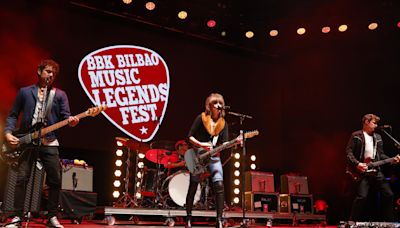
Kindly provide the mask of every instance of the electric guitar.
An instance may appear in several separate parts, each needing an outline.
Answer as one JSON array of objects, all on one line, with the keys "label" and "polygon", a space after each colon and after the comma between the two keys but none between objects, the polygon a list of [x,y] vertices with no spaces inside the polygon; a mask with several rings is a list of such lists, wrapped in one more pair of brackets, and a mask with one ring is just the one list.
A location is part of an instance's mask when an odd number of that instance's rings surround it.
[{"label": "electric guitar", "polygon": [[[69,124],[68,118],[64,120],[59,122],[39,130],[38,131],[36,125],[26,131],[13,133],[13,135],[19,139],[19,144],[15,146],[10,146],[7,142],[3,143],[0,155],[0,158],[5,161],[8,165],[14,166],[18,165],[18,160],[30,145],[33,144],[34,140],[51,132],[56,130]],[[74,116],[80,119],[84,118],[88,116],[92,116],[93,117],[98,115],[103,110],[107,109],[107,105],[103,105],[91,108],[86,111]]]},{"label": "electric guitar", "polygon": [[[206,167],[208,163],[207,158],[209,158],[221,151],[232,147],[236,145],[241,143],[243,140],[242,135],[239,135],[238,137],[213,149],[209,151],[204,150],[201,148],[193,148],[186,151],[184,156],[187,168],[193,175],[197,175],[205,172],[206,171]],[[254,131],[247,132],[244,134],[244,138],[251,138],[259,134],[258,130],[254,130]]]},{"label": "electric guitar", "polygon": [[357,182],[358,181],[364,176],[373,175],[375,175],[378,171],[376,168],[380,166],[385,164],[392,163],[395,159],[398,156],[394,156],[396,157],[389,158],[382,160],[377,161],[373,162],[369,161],[364,162],[366,163],[368,167],[366,171],[363,172],[357,169],[356,167],[352,168],[348,167],[346,170],[346,174],[348,174],[351,178],[353,180]]}]

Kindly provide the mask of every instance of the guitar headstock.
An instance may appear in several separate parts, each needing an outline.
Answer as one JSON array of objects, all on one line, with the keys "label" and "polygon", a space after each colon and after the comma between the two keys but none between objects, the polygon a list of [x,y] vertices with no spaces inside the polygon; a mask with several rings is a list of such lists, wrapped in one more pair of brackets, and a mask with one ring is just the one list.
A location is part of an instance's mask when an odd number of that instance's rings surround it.
[{"label": "guitar headstock", "polygon": [[98,115],[101,112],[107,109],[108,108],[107,105],[103,104],[104,105],[100,105],[96,107],[89,108],[86,112],[87,115],[90,116],[94,117]]},{"label": "guitar headstock", "polygon": [[244,136],[246,139],[251,138],[255,136],[259,135],[259,131],[258,130],[255,130],[247,132],[244,134]]}]

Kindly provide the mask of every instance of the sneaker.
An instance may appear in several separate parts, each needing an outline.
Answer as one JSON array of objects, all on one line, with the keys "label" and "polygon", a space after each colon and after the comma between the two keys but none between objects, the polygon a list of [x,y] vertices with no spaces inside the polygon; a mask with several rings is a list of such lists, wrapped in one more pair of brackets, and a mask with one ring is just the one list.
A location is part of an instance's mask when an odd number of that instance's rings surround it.
[{"label": "sneaker", "polygon": [[8,225],[4,226],[6,227],[11,228],[17,228],[21,227],[22,220],[19,216],[15,216]]},{"label": "sneaker", "polygon": [[48,221],[46,226],[48,227],[57,228],[65,228],[63,227],[65,226],[61,225],[56,216],[52,216],[54,217],[51,217]]}]

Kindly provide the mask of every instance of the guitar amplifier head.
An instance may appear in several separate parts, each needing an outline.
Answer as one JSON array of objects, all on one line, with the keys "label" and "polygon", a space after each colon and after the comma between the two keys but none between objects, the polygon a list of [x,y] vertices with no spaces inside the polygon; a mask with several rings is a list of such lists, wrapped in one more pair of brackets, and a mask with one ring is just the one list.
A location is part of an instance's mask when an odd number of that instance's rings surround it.
[{"label": "guitar amplifier head", "polygon": [[308,180],[306,176],[290,175],[281,175],[281,193],[292,194],[309,194],[308,184]]},{"label": "guitar amplifier head", "polygon": [[245,179],[246,185],[245,189],[246,191],[255,192],[266,192],[270,193],[275,192],[274,183],[274,177],[273,173],[267,172],[247,171],[245,174]]}]

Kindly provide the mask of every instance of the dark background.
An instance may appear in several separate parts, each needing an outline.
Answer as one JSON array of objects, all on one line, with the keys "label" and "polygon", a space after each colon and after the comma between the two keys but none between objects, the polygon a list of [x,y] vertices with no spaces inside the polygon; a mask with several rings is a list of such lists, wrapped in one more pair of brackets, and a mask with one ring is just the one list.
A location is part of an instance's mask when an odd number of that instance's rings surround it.
[{"label": "dark background", "polygon": [[[247,147],[248,153],[257,155],[257,170],[274,172],[276,183],[279,187],[279,176],[284,173],[295,172],[308,176],[311,191],[316,199],[325,199],[329,205],[329,222],[336,223],[340,220],[345,220],[349,202],[343,194],[343,185],[345,161],[345,147],[350,133],[360,128],[362,116],[366,113],[374,113],[382,117],[381,124],[392,124],[393,136],[399,138],[400,121],[398,105],[400,30],[395,24],[400,20],[398,7],[392,5],[386,6],[389,1],[354,1],[360,4],[349,7],[339,1],[321,1],[325,4],[313,5],[317,1],[305,1],[303,5],[282,1],[279,12],[272,14],[269,23],[275,22],[281,33],[275,39],[257,32],[254,40],[236,39],[227,45],[215,42],[210,39],[196,39],[190,31],[175,32],[75,6],[66,2],[54,3],[45,1],[31,2],[19,0],[10,3],[1,3],[0,16],[0,112],[2,124],[11,106],[18,88],[36,82],[36,65],[42,58],[53,58],[61,64],[61,73],[57,80],[57,85],[68,93],[72,113],[80,113],[92,105],[80,85],[77,74],[79,64],[82,58],[92,51],[108,46],[121,44],[142,46],[153,50],[161,55],[168,65],[170,74],[170,95],[164,119],[154,140],[177,140],[185,137],[195,116],[203,110],[204,99],[212,92],[218,92],[224,95],[226,104],[231,106],[232,110],[254,116],[252,120],[245,120],[244,129],[259,129],[260,135],[248,141]],[[115,137],[124,135],[101,115],[92,119],[85,119],[75,128],[65,128],[59,131],[62,158],[83,159],[95,168],[94,189],[99,195],[99,205],[111,205],[112,175],[114,168]],[[386,153],[392,157],[399,152],[389,138],[384,136]],[[240,128],[236,118],[228,117],[232,135],[237,134]],[[0,185],[4,186],[6,167],[0,162]],[[303,25],[311,28],[301,37],[295,33],[296,28]],[[349,31],[340,34],[336,27],[341,23],[349,23]],[[333,25],[330,34],[321,34],[320,29],[325,23]],[[372,20],[380,23],[377,31],[369,31],[366,27]],[[385,10],[373,11],[375,4],[385,5]],[[387,174],[398,174],[398,168],[387,168]],[[367,8],[376,14],[361,10]]]}]

